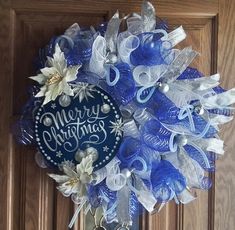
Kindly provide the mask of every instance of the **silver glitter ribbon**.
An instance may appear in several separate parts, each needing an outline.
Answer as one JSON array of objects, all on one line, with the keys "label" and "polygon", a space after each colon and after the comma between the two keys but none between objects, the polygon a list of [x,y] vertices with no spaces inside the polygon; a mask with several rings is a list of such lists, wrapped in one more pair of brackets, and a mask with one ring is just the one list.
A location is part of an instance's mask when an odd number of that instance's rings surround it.
[{"label": "silver glitter ribbon", "polygon": [[156,25],[156,21],[155,10],[153,6],[150,2],[146,1],[144,1],[142,5],[141,13],[142,23],[143,21],[143,26],[145,31],[151,31],[155,29]]},{"label": "silver glitter ribbon", "polygon": [[162,76],[161,79],[165,82],[170,83],[176,80],[185,70],[190,64],[193,60],[198,54],[196,51],[192,50],[192,47],[187,47],[180,51],[180,52],[174,60],[169,66],[166,71]]},{"label": "silver glitter ribbon", "polygon": [[121,21],[121,19],[119,17],[119,12],[117,11],[110,20],[107,26],[107,29],[105,33],[105,36],[107,51],[111,53],[116,53],[117,49],[116,44],[119,28]]}]

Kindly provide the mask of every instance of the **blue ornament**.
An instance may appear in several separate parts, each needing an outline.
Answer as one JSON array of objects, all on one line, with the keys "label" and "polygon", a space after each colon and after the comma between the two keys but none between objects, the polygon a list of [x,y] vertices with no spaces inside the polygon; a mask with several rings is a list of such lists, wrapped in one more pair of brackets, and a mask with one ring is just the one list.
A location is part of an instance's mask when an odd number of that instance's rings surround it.
[{"label": "blue ornament", "polygon": [[117,151],[122,140],[122,118],[118,107],[113,99],[103,90],[93,85],[85,83],[78,83],[73,87],[75,94],[73,98],[66,95],[59,96],[55,101],[52,101],[38,109],[35,118],[35,131],[36,141],[40,152],[44,155],[46,160],[52,165],[57,166],[66,161],[68,161],[75,164],[81,162],[82,158],[88,155],[92,155],[94,162],[94,170],[104,167],[116,154]]}]

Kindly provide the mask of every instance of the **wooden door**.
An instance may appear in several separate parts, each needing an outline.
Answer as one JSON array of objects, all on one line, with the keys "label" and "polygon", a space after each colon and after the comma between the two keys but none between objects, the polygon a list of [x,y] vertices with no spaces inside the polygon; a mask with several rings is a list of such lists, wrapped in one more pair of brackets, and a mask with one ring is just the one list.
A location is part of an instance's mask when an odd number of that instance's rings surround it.
[{"label": "wooden door", "polygon": [[[96,0],[72,0],[68,1],[58,0],[0,0],[1,4],[0,9],[0,122],[0,230],[65,230],[74,211],[73,205],[70,200],[65,198],[56,190],[52,180],[47,175],[48,170],[39,168],[36,164],[34,158],[35,149],[21,146],[15,143],[11,134],[11,125],[17,117],[23,104],[27,98],[27,87],[32,83],[26,78],[34,73],[32,62],[37,53],[39,48],[47,44],[52,35],[61,34],[67,27],[76,22],[83,26],[96,25],[100,22],[107,20],[118,8],[122,15],[131,12],[139,12],[142,1],[136,0]],[[234,0],[159,0],[153,2],[158,15],[163,18],[167,18],[172,29],[179,25],[183,25],[188,34],[187,38],[180,46],[191,45],[202,54],[192,63],[207,75],[220,71],[224,87],[235,87],[234,69],[235,45],[234,39],[235,35],[235,4]],[[145,215],[140,219],[140,229],[147,230],[235,230],[235,200],[233,196],[235,192],[235,159],[234,155],[235,141],[235,121],[225,127],[226,132],[223,136],[226,144],[226,155],[217,163],[217,174],[210,175],[214,185],[209,192],[198,192],[198,199],[194,202],[184,206],[171,203],[164,208],[159,214]],[[74,229],[86,230],[84,217],[82,215],[75,225]]]}]

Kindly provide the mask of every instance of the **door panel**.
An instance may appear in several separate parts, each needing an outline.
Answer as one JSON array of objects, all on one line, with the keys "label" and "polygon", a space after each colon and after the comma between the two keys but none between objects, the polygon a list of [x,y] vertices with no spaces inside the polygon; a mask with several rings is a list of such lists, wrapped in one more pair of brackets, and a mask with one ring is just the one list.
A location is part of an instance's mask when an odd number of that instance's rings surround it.
[{"label": "door panel", "polygon": [[[142,1],[110,1],[105,0],[99,1],[84,1],[78,0],[74,1],[46,0],[2,0],[0,11],[0,59],[2,66],[0,73],[1,80],[0,87],[0,117],[1,121],[0,134],[0,180],[2,184],[0,188],[0,205],[2,209],[0,217],[0,229],[12,230],[50,230],[54,229],[59,230],[66,229],[74,211],[73,203],[68,198],[64,198],[56,189],[54,183],[47,175],[49,169],[40,169],[35,162],[35,149],[17,145],[11,135],[11,125],[18,117],[20,111],[28,96],[27,91],[32,82],[26,77],[36,74],[33,65],[33,61],[37,54],[39,48],[47,44],[52,36],[61,34],[68,27],[76,21],[81,26],[96,25],[103,21],[107,21],[118,8],[122,16],[131,12],[139,12]],[[223,67],[224,59],[231,56],[230,51],[223,52],[223,45],[226,41],[229,45],[232,40],[222,36],[230,36],[227,31],[225,21],[232,20],[232,10],[225,8],[225,0],[221,0],[219,6],[219,0],[173,0],[169,1],[160,0],[152,1],[156,8],[158,16],[168,20],[170,28],[173,29],[182,24],[187,33],[187,39],[181,43],[179,47],[191,46],[201,54],[192,64],[207,75],[217,72],[217,60],[226,85],[232,87],[228,82],[235,85],[234,80],[230,81],[229,75],[233,69],[228,70]],[[226,159],[219,163],[219,176],[215,186],[208,192],[197,192],[198,199],[187,205],[176,205],[172,201],[158,213],[144,215],[139,219],[140,229],[147,230],[214,230],[214,223],[219,223],[217,229],[222,229],[232,230],[233,217],[223,211],[228,207],[235,213],[234,200],[223,203],[223,198],[220,192],[224,185],[223,178],[227,173],[226,164],[230,172],[226,182],[226,187],[231,193],[235,191],[235,180],[231,179],[234,174],[233,164],[235,160],[229,156],[233,146],[230,140]],[[85,218],[82,214],[75,225],[74,230],[91,230],[86,227]],[[215,197],[219,201],[216,211],[216,221],[214,217]],[[235,134],[231,127],[226,138]],[[220,30],[223,34],[218,34],[219,18],[221,18]],[[220,42],[219,52],[217,48],[218,38]],[[223,190],[224,195],[228,194],[227,190]],[[215,176],[210,175],[214,182]],[[232,66],[231,57],[229,65]],[[229,28],[235,25],[231,23]],[[231,0],[230,5],[234,5]]]}]

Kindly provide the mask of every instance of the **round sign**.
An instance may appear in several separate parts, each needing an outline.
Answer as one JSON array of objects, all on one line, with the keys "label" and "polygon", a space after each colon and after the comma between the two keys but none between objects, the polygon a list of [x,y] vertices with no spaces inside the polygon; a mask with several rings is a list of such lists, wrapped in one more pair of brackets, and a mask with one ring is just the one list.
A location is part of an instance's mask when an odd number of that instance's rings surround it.
[{"label": "round sign", "polygon": [[49,163],[58,166],[64,162],[79,163],[83,157],[89,154],[93,154],[95,160],[93,165],[95,170],[102,168],[115,156],[122,140],[122,127],[123,123],[121,114],[118,107],[113,99],[103,90],[96,86],[85,83],[77,83],[73,86],[74,96],[61,95],[54,101],[52,101],[45,105],[42,105],[37,111],[35,119],[35,132],[37,144],[40,151]]}]

